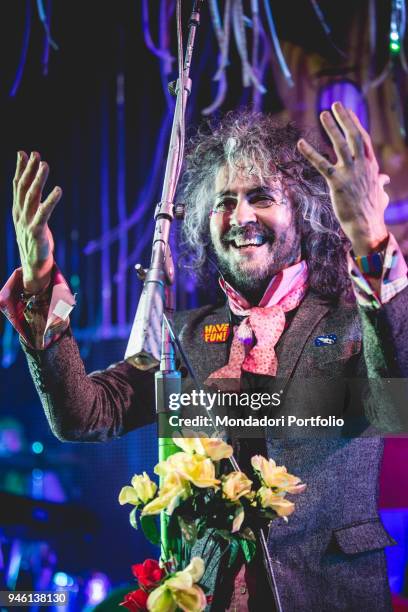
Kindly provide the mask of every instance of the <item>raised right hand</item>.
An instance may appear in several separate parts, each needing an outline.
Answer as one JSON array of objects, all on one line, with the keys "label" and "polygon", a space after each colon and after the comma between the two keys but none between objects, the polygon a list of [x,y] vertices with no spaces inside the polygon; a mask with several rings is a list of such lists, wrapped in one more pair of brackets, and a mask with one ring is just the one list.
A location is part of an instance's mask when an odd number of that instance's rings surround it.
[{"label": "raised right hand", "polygon": [[15,176],[13,182],[13,219],[22,267],[24,289],[31,293],[37,293],[46,287],[49,283],[54,261],[53,255],[54,243],[51,231],[48,226],[49,219],[62,194],[61,188],[56,186],[42,203],[42,194],[49,172],[48,164],[41,160],[39,153],[33,152],[29,159],[25,151],[19,151],[17,155],[17,163]]}]

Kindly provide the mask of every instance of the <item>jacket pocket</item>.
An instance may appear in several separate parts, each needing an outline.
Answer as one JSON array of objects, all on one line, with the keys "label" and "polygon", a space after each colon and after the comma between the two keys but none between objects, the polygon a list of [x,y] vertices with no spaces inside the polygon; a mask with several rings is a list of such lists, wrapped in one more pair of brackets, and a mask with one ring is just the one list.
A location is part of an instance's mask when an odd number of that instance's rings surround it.
[{"label": "jacket pocket", "polygon": [[353,357],[361,353],[362,347],[361,341],[355,340],[349,340],[347,341],[340,341],[331,345],[313,346],[309,347],[306,356],[317,364],[322,364],[339,361],[347,361]]},{"label": "jacket pocket", "polygon": [[395,540],[388,534],[381,522],[380,519],[376,518],[349,525],[333,531],[333,537],[336,543],[342,552],[349,555],[382,549],[387,546],[392,546],[396,544]]}]

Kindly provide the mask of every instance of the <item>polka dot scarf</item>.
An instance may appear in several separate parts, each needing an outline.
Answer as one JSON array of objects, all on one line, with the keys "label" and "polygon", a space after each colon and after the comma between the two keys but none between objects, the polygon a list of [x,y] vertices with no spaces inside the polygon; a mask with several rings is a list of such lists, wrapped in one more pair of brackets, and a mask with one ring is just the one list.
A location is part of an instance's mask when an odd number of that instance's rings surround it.
[{"label": "polka dot scarf", "polygon": [[239,326],[235,327],[228,364],[212,373],[208,379],[225,379],[240,378],[243,371],[272,376],[276,376],[278,364],[275,347],[285,328],[285,313],[298,307],[305,295],[308,287],[308,274],[306,262],[302,261],[278,273],[271,281],[265,293],[258,306],[252,308],[249,303],[225,281],[221,279],[220,283],[228,298],[230,308],[234,314],[245,317]]}]

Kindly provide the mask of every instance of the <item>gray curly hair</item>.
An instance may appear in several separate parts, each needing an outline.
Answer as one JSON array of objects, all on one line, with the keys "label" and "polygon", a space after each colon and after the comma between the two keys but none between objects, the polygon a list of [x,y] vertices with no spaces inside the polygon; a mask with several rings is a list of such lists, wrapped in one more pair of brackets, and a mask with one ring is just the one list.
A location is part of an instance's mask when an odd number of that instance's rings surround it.
[{"label": "gray curly hair", "polygon": [[249,110],[230,111],[220,120],[214,123],[207,122],[188,143],[184,171],[180,187],[181,197],[186,206],[181,245],[188,254],[189,266],[202,278],[208,277],[208,264],[211,257],[211,245],[209,225],[209,214],[214,204],[216,176],[221,168],[227,166],[230,177],[237,173],[247,172],[263,180],[281,174],[290,193],[301,234],[302,253],[308,264],[310,288],[326,297],[336,298],[349,290],[349,279],[345,254],[349,244],[341,230],[333,211],[325,180],[297,150],[297,142],[301,136],[300,130],[291,123],[285,124],[279,123],[271,116]]}]

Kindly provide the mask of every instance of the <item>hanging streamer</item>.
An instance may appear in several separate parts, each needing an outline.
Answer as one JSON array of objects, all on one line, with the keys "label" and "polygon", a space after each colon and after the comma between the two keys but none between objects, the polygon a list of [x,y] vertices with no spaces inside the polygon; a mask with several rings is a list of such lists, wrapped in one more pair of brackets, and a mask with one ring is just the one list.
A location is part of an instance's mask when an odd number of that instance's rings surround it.
[{"label": "hanging streamer", "polygon": [[11,88],[9,95],[11,97],[15,96],[19,88],[21,81],[26,61],[30,37],[31,27],[31,5],[30,0],[26,0],[26,4],[25,27],[23,37],[23,41],[19,64],[14,82]]},{"label": "hanging streamer", "polygon": [[244,87],[249,87],[250,83],[249,70],[249,66],[244,19],[242,0],[235,0],[232,13],[233,19],[233,29],[235,40],[242,63],[242,82]]},{"label": "hanging streamer", "polygon": [[[266,34],[261,23],[260,25],[260,42],[262,42],[262,53],[260,61],[258,63],[258,76],[260,81],[263,82],[265,77],[266,70],[272,59],[272,51],[269,39]],[[258,89],[254,88],[253,93],[253,98],[252,103],[255,111],[261,111],[262,95]]]},{"label": "hanging streamer", "polygon": [[178,85],[182,94],[180,98],[182,112],[181,110],[178,128],[178,132],[179,146],[177,167],[176,182],[177,184],[178,182],[184,156],[184,145],[185,123],[185,105],[184,90],[187,85],[184,81],[184,55],[183,48],[182,27],[181,4],[181,0],[177,0],[176,7],[177,35],[178,61],[178,74],[179,80]]},{"label": "hanging streamer", "polygon": [[148,0],[143,0],[142,7],[142,12],[143,34],[145,43],[147,48],[157,57],[162,60],[166,62],[166,69],[171,66],[174,60],[168,49],[161,49],[156,46],[153,41],[150,30],[150,22]]},{"label": "hanging streamer", "polygon": [[293,79],[291,73],[284,57],[282,51],[277,34],[275,24],[273,18],[269,0],[264,0],[264,6],[267,18],[268,24],[272,39],[273,46],[282,72],[289,86],[293,88],[294,84]]},{"label": "hanging streamer", "polygon": [[404,42],[406,30],[406,7],[405,2],[402,2],[401,9],[401,13],[400,38],[400,58],[402,67],[405,72],[408,73],[408,65],[405,50]]},{"label": "hanging streamer", "polygon": [[174,3],[169,4],[166,0],[161,0],[159,12],[159,46],[166,54],[160,63],[160,71],[163,91],[168,109],[174,112],[174,99],[168,90],[169,76],[172,71],[172,67],[174,59],[170,52],[170,38],[169,36],[171,20],[173,15],[173,11],[175,7]]},{"label": "hanging streamer", "polygon": [[218,77],[218,84],[217,93],[215,98],[212,103],[201,111],[204,116],[207,116],[213,113],[219,108],[221,107],[225,99],[227,91],[227,79],[224,72]]},{"label": "hanging streamer", "polygon": [[219,49],[218,60],[218,68],[213,80],[218,82],[218,86],[216,96],[212,103],[201,111],[204,116],[212,114],[222,105],[225,99],[227,91],[227,85],[226,68],[229,63],[228,56],[230,36],[231,10],[231,0],[226,0],[224,11],[224,25],[222,26],[217,0],[210,0],[209,4],[211,17]]},{"label": "hanging streamer", "polygon": [[317,1],[318,0],[310,0],[311,3],[314,11],[323,29],[326,36],[330,37],[331,35],[331,29],[327,22],[323,13]]},{"label": "hanging streamer", "polygon": [[376,0],[369,0],[369,5],[368,9],[369,13],[369,35],[370,53],[372,57],[376,50],[377,31],[376,22]]},{"label": "hanging streamer", "polygon": [[218,71],[214,77],[214,80],[219,80],[222,70],[224,73],[229,64],[229,51],[231,31],[232,2],[232,0],[226,0],[225,5],[224,14],[224,18],[223,39],[221,45],[221,63]]},{"label": "hanging streamer", "polygon": [[259,78],[259,70],[258,61],[259,49],[260,31],[259,8],[259,0],[251,0],[251,7],[252,29],[252,69],[255,75]]},{"label": "hanging streamer", "polygon": [[220,13],[218,6],[217,0],[209,0],[209,5],[210,15],[214,29],[218,44],[221,45],[223,37],[223,32]]},{"label": "hanging streamer", "polygon": [[380,75],[363,86],[362,91],[363,95],[366,96],[369,90],[378,87],[385,81],[387,77],[390,73],[392,69],[392,61],[389,59],[386,65]]},{"label": "hanging streamer", "polygon": [[164,118],[158,135],[153,161],[151,165],[152,170],[146,184],[133,207],[134,212],[127,218],[125,222],[115,227],[104,233],[98,238],[87,243],[83,251],[85,255],[90,255],[101,250],[105,244],[111,244],[120,238],[122,234],[128,232],[131,228],[140,223],[150,204],[160,176],[161,169],[169,132],[173,115],[171,111],[167,111]]},{"label": "hanging streamer", "polygon": [[[127,268],[133,267],[136,262],[140,261],[144,249],[151,240],[151,236],[154,229],[153,225],[154,223],[148,206],[153,200],[155,191],[160,180],[160,174],[162,170],[162,164],[166,149],[168,137],[172,122],[173,116],[172,112],[168,111],[167,112],[159,132],[159,136],[154,156],[151,173],[145,186],[138,199],[140,203],[135,205],[135,212],[139,209],[144,213],[148,212],[148,220],[141,234],[141,238],[136,241],[136,248],[128,256],[125,264]],[[132,224],[135,225],[136,221]]]},{"label": "hanging streamer", "polygon": [[340,55],[344,58],[347,57],[346,53],[339,48],[335,43],[332,37],[332,31],[323,13],[323,12],[318,3],[317,0],[310,0],[312,7],[321,26],[327,38],[332,46],[336,51]]},{"label": "hanging streamer", "polygon": [[369,39],[369,49],[368,76],[368,82],[363,84],[362,91],[363,89],[363,93],[369,91],[370,87],[370,80],[374,73],[375,58],[377,38],[377,28],[376,21],[377,15],[376,4],[376,0],[369,0],[368,9],[368,17]]},{"label": "hanging streamer", "polygon": [[[376,13],[376,0],[370,0],[368,7],[369,27],[369,36],[370,52],[371,58],[375,56],[377,40]],[[392,67],[391,61],[388,61],[380,75],[369,79],[368,82],[364,83],[362,87],[362,92],[365,97],[370,89],[378,87],[387,77]]]},{"label": "hanging streamer", "polygon": [[[49,41],[46,35],[44,38],[44,47],[42,57],[42,72],[43,76],[48,76],[48,71],[50,52],[50,46]],[[46,19],[49,27],[50,19],[50,0],[48,0],[47,11],[47,15]]]},{"label": "hanging streamer", "polygon": [[392,0],[389,37],[390,55],[386,65],[379,76],[365,84],[363,88],[364,95],[366,95],[370,89],[380,86],[385,80],[392,70],[393,66],[393,55],[399,54],[403,70],[408,74],[408,67],[405,54],[404,45],[404,40],[406,28],[406,15],[405,0]]},{"label": "hanging streamer", "polygon": [[48,43],[54,50],[58,50],[59,48],[56,42],[52,38],[48,21],[46,12],[44,7],[43,0],[37,0],[37,9],[40,20],[42,22],[45,32]]},{"label": "hanging streamer", "polygon": [[243,11],[243,7],[242,0],[235,0],[232,16],[233,22],[233,28],[235,39],[242,64],[242,79],[244,87],[249,87],[252,83],[261,93],[265,93],[266,90],[256,76],[249,62],[245,26],[245,17]]}]

